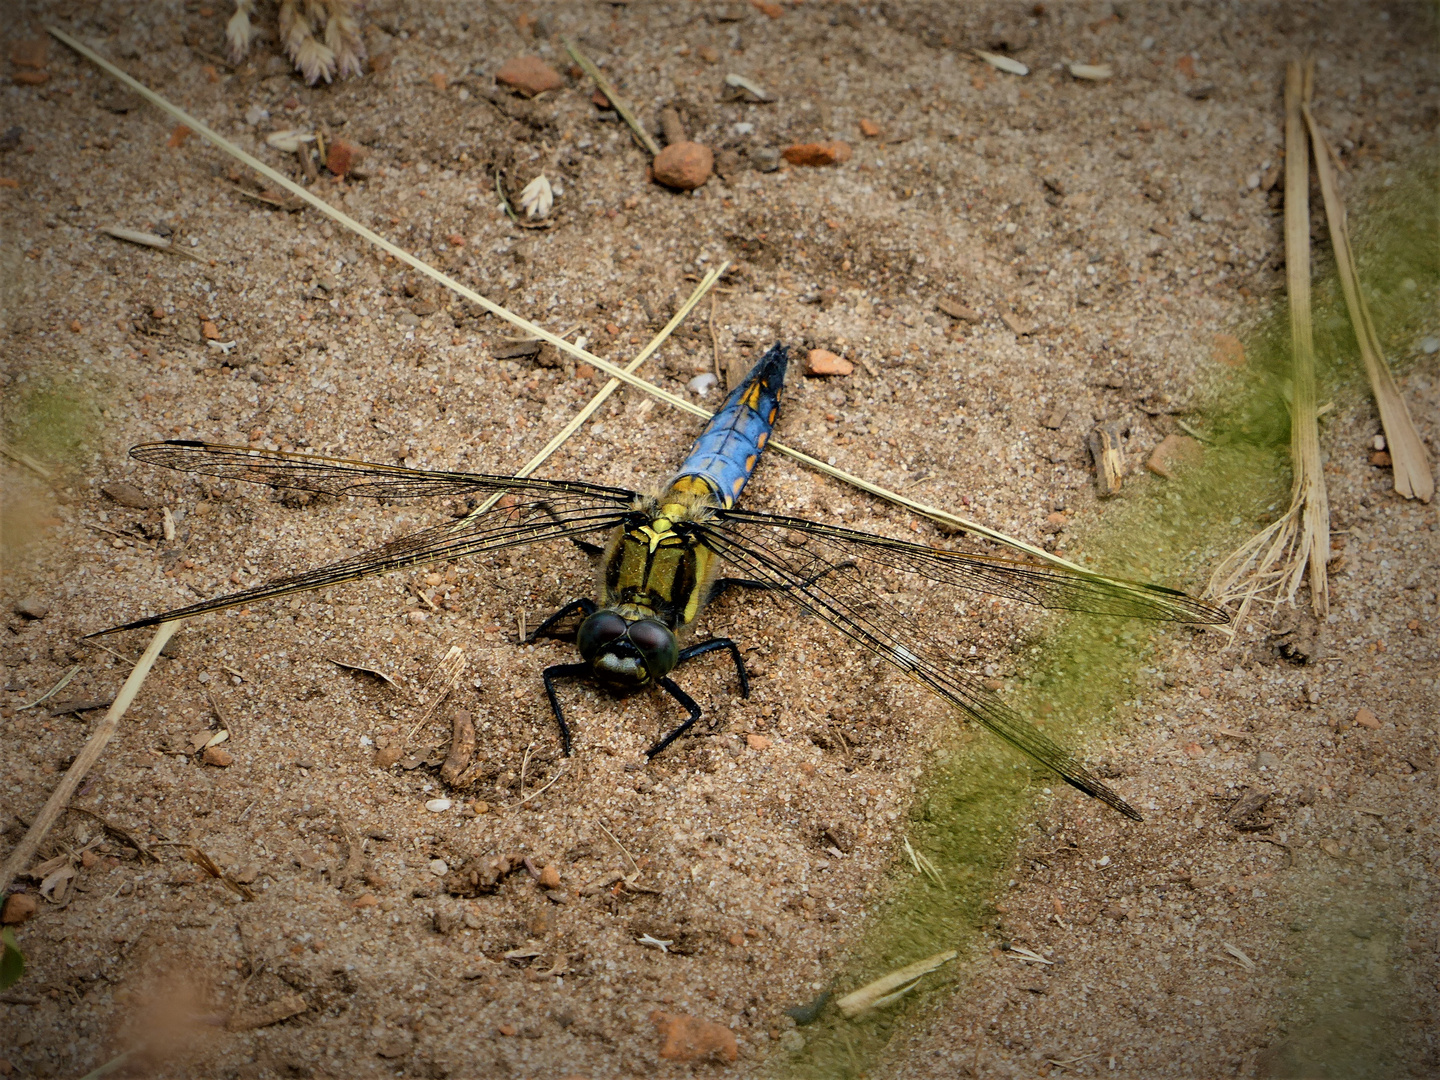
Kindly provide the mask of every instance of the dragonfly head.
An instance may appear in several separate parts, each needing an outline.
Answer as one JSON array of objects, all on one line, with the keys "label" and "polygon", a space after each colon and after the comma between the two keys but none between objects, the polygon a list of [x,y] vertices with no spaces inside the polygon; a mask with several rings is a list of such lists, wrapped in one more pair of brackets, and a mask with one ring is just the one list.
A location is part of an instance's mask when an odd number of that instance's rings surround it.
[{"label": "dragonfly head", "polygon": [[660,680],[677,665],[679,656],[679,647],[674,631],[654,618],[627,619],[613,609],[602,609],[588,616],[578,628],[577,642],[582,658],[591,668],[597,679],[617,690],[634,690]]}]

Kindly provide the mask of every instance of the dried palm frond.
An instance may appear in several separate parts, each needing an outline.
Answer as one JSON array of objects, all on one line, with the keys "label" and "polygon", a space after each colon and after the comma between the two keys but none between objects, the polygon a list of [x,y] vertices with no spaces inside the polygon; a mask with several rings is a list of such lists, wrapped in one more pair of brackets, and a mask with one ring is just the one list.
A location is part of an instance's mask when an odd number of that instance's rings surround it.
[{"label": "dried palm frond", "polygon": [[1310,97],[1307,93],[1302,109],[1314,147],[1314,155],[1339,277],[1363,362],[1378,408],[1392,462],[1394,489],[1404,497],[1430,502],[1434,494],[1435,486],[1425,448],[1402,395],[1384,358],[1366,300],[1359,287],[1359,276],[1349,237],[1345,207],[1340,195],[1331,150],[1310,109]]},{"label": "dried palm frond", "polygon": [[1240,605],[1235,621],[1238,626],[1251,603],[1258,598],[1292,603],[1308,567],[1312,608],[1318,616],[1328,612],[1329,511],[1319,447],[1310,283],[1309,191],[1309,148],[1302,110],[1313,75],[1313,64],[1288,63],[1285,86],[1286,144],[1285,211],[1286,265],[1292,347],[1291,451],[1294,467],[1291,505],[1284,515],[1227,557],[1213,573],[1207,593],[1223,604],[1238,600]]}]

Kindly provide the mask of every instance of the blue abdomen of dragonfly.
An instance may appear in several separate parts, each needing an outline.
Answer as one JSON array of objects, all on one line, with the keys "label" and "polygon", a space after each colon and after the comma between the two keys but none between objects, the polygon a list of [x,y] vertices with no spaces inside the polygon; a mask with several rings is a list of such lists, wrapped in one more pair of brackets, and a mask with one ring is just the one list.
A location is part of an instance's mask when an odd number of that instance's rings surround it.
[{"label": "blue abdomen of dragonfly", "polygon": [[788,363],[788,352],[782,344],[776,342],[758,362],[745,380],[735,387],[698,439],[670,485],[672,491],[707,491],[722,508],[733,508],[754,469],[773,428]]}]

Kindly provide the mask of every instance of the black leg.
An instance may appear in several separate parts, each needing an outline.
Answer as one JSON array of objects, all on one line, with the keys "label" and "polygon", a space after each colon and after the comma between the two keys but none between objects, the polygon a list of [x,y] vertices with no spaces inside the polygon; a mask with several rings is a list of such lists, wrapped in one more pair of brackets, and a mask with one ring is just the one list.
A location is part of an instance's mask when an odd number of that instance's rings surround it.
[{"label": "black leg", "polygon": [[689,713],[687,720],[646,751],[646,757],[652,759],[693,726],[701,716],[701,710],[696,702],[668,677],[659,679],[657,684],[679,702]]},{"label": "black leg", "polygon": [[[603,546],[594,544],[576,537],[571,537],[572,542],[585,554],[593,557],[602,554],[604,550]],[[536,505],[542,510],[554,521],[564,523],[548,502],[542,502]]]},{"label": "black leg", "polygon": [[[729,589],[736,588],[766,591],[784,591],[795,587],[760,580],[731,577],[722,577],[716,579],[712,584],[707,603],[716,599]],[[848,560],[828,565],[803,581],[800,586],[808,587],[828,574],[837,570],[852,568],[856,565],[853,561]]]},{"label": "black leg", "polygon": [[581,598],[572,601],[548,617],[526,637],[525,643],[532,644],[543,634],[562,620],[578,613],[588,617],[598,609],[595,601],[587,598]]},{"label": "black leg", "polygon": [[685,648],[679,654],[677,665],[697,656],[721,649],[728,649],[734,661],[741,687],[742,698],[749,698],[749,687],[748,676],[741,655],[735,642],[728,638],[717,638]]},{"label": "black leg", "polygon": [[583,663],[565,665],[557,665],[545,668],[542,673],[545,688],[556,720],[560,730],[563,752],[568,756],[571,749],[571,736],[557,696],[554,682],[557,678],[583,677],[590,674],[590,667]]},{"label": "black leg", "polygon": [[707,602],[713,601],[730,589],[770,590],[780,587],[768,582],[752,579],[732,577],[722,577],[716,579],[712,584]]}]

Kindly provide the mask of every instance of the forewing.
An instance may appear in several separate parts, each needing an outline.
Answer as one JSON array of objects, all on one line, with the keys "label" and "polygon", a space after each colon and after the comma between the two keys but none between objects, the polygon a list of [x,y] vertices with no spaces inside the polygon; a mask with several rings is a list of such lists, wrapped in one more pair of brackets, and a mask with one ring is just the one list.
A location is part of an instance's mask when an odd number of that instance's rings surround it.
[{"label": "forewing", "polygon": [[[546,541],[601,536],[626,520],[635,492],[562,481],[540,481],[453,474],[457,481],[502,481],[512,497],[481,513],[416,531],[353,557],[269,581],[238,592],[107,629],[94,636],[138,628],[374,576],[416,565],[459,559],[486,552]],[[280,475],[295,482],[271,485],[337,494],[356,494],[353,484],[346,484],[344,468],[381,469],[385,467],[327,459],[302,459],[296,471]],[[249,461],[232,462],[211,451],[235,449],[206,446],[204,454],[176,458],[208,474],[261,482],[258,471],[240,467]],[[414,470],[398,470],[412,475],[396,479],[411,486],[384,494],[458,494],[467,489],[444,487],[447,475]],[[503,490],[489,484],[469,487],[469,491]],[[293,455],[278,455],[279,465],[291,464]],[[263,456],[267,466],[278,461],[274,452]],[[513,498],[516,485],[529,497]],[[429,480],[437,480],[434,490],[423,490]],[[158,448],[176,444],[150,444]]]},{"label": "forewing", "polygon": [[927,641],[919,624],[894,609],[860,578],[859,570],[870,549],[865,546],[840,547],[839,552],[817,545],[800,549],[784,543],[780,535],[753,520],[736,520],[727,514],[699,527],[707,543],[741,575],[774,584],[774,595],[801,606],[887,661],[977,722],[1061,776],[1067,782],[1138,821],[1141,815],[1067,751],[1018,715],[973,676],[959,669],[950,658]]},{"label": "forewing", "polygon": [[415,469],[323,456],[230,446],[193,441],[165,441],[138,445],[129,451],[132,459],[180,471],[288,489],[296,489],[337,496],[404,498],[455,496],[486,492],[573,494],[627,501],[635,496],[629,490],[574,481],[528,478]]},{"label": "forewing", "polygon": [[780,530],[804,534],[812,545],[825,550],[830,563],[853,559],[921,575],[929,580],[1034,604],[1046,608],[1159,620],[1224,625],[1230,617],[1222,610],[1165,587],[1119,579],[1061,566],[1000,558],[972,551],[940,549],[798,518],[735,509],[718,512],[717,519],[750,536],[757,530]]}]

